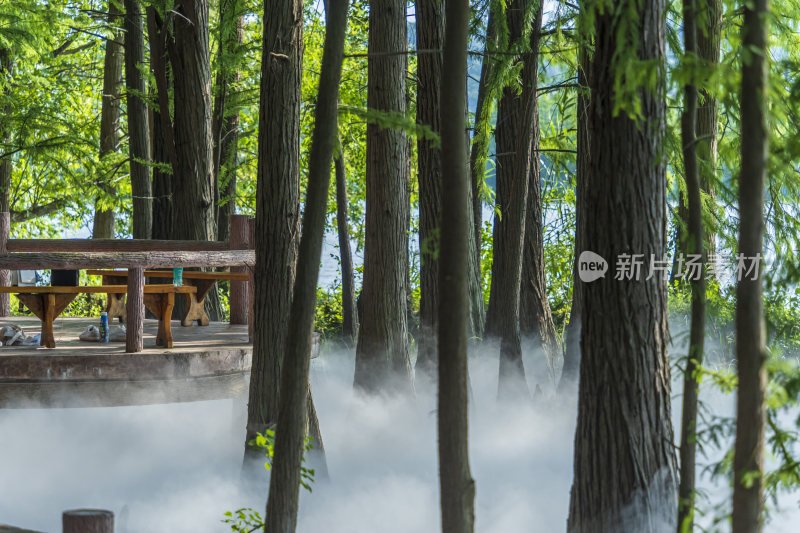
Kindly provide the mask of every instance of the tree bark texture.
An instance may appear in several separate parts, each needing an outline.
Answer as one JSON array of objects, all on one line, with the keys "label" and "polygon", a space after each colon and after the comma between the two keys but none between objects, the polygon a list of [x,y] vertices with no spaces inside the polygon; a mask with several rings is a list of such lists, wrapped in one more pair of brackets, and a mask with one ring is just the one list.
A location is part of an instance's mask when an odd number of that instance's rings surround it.
[{"label": "tree bark texture", "polygon": [[[689,347],[684,375],[682,414],[679,456],[680,460],[677,533],[693,531],[695,500],[696,427],[698,410],[699,372],[703,361],[705,313],[705,271],[698,278],[691,280],[691,319]],[[684,88],[684,108],[681,119],[681,136],[688,204],[687,253],[701,255],[705,264],[701,187],[698,165],[698,152],[696,128],[698,123],[698,92],[695,78],[690,80]],[[695,57],[697,52],[697,0],[683,0],[683,8],[685,55],[688,59]]]},{"label": "tree bark texture", "polygon": [[152,238],[157,239],[173,239],[173,175],[177,165],[177,157],[175,151],[174,132],[170,115],[170,91],[172,86],[169,74],[169,64],[166,47],[168,29],[154,7],[146,7],[148,38],[150,46],[150,67],[155,83],[155,94],[158,105],[152,110],[151,131],[151,155],[154,163],[169,167],[172,173],[155,166],[152,173],[153,206]]},{"label": "tree bark texture", "polygon": [[125,73],[127,89],[127,110],[133,217],[132,232],[135,239],[149,239],[152,234],[152,193],[149,162],[150,158],[150,143],[148,123],[148,109],[145,101],[146,83],[139,66],[145,64],[145,50],[142,23],[142,11],[138,0],[124,0],[125,10],[124,24],[125,32]]},{"label": "tree bark texture", "polygon": [[[122,81],[122,74],[124,59],[123,35],[121,31],[115,30],[110,37],[106,39],[101,115],[99,156],[101,160],[108,154],[118,150],[119,138],[120,96]],[[96,204],[95,216],[93,222],[92,238],[114,238],[114,210],[102,206],[102,200],[98,200]],[[119,28],[122,21],[119,7],[113,0],[109,0],[108,7],[108,20],[110,27]],[[103,193],[108,196],[114,196],[114,188],[112,183],[113,175],[105,175],[100,177],[98,184]]]},{"label": "tree bark texture", "polygon": [[[531,154],[529,158],[527,206],[526,208],[520,294],[520,332],[522,336],[531,338],[542,347],[551,372],[551,378],[555,380],[554,370],[556,358],[560,358],[560,348],[547,294],[546,273],[544,260],[542,196],[539,153],[539,123],[538,100],[535,95],[532,100],[533,112]],[[537,10],[533,31],[530,39],[531,71],[523,80],[532,86],[525,88],[535,94],[538,86],[538,59],[542,17],[542,7]]]},{"label": "tree bark texture", "polygon": [[[490,136],[479,136],[475,129],[470,156],[470,164],[474,231],[475,245],[478,255],[478,264],[480,264],[480,254],[482,242],[482,210],[483,202],[481,196],[481,192],[484,181],[485,165],[479,165],[478,161],[483,161],[488,151]],[[494,101],[486,101],[489,96],[488,85],[493,66],[494,56],[487,53],[483,55],[476,105],[475,116],[473,124],[477,126],[481,121],[481,117],[487,114],[491,115],[494,105]],[[495,12],[490,5],[487,21],[484,52],[490,52],[495,50],[497,46],[497,38],[495,24]]]},{"label": "tree bark texture", "polygon": [[[409,356],[406,309],[408,256],[407,217],[408,209],[406,171],[407,146],[405,133],[397,129],[382,129],[376,124],[367,124],[366,227],[363,287],[361,297],[363,310],[357,346],[354,382],[356,388],[366,392],[377,392],[389,385],[408,390],[414,386]],[[369,16],[368,107],[375,110],[405,112],[405,104],[406,48],[406,3],[402,0],[377,0],[372,3]]]},{"label": "tree bark texture", "polygon": [[[736,357],[738,378],[737,419],[733,466],[734,476],[732,533],[753,533],[762,531],[763,518],[765,407],[765,393],[767,384],[765,332],[762,297],[762,265],[758,266],[757,276],[741,276],[737,283],[736,316]],[[742,85],[740,99],[742,137],[741,142],[741,172],[739,178],[739,212],[740,216],[739,253],[748,259],[763,254],[764,210],[763,200],[768,156],[767,104],[766,100],[768,43],[767,30],[769,7],[768,0],[756,0],[744,5],[744,16],[742,30],[742,49],[750,52],[742,57]]]},{"label": "tree bark texture", "polygon": [[302,0],[272,0],[265,3],[259,123],[258,168],[255,247],[256,255],[254,306],[254,344],[248,412],[248,441],[277,420],[282,358],[286,349],[286,317],[290,315],[299,236],[299,150],[300,84],[302,60]]},{"label": "tree bark texture", "polygon": [[[430,140],[420,137],[417,141],[419,194],[420,303],[420,329],[417,341],[418,350],[415,370],[419,374],[433,375],[436,368],[436,339],[439,286],[439,264],[442,187],[442,177],[441,150]],[[417,123],[426,125],[436,132],[440,132],[440,81],[442,74],[442,55],[438,53],[419,54],[417,61]],[[416,5],[416,20],[417,50],[442,50],[444,38],[444,0],[419,0]]]},{"label": "tree bark texture", "polygon": [[[0,244],[0,253],[6,253],[6,243],[10,234],[11,215],[10,210],[10,196],[12,181],[12,173],[13,169],[11,156],[0,158]],[[8,49],[0,47],[0,82],[5,88],[10,84],[13,74],[13,65],[11,53]],[[0,121],[0,142],[4,145],[3,152],[12,141],[11,128],[7,121],[10,115],[11,109],[7,107],[3,112]],[[0,294],[0,317],[10,316],[10,294]],[[10,286],[10,270],[0,270],[0,286]]]},{"label": "tree bark texture", "polygon": [[[12,172],[13,168],[11,155],[0,158],[0,213],[10,212],[11,208],[10,196],[12,180]],[[2,85],[4,95],[9,93],[13,75],[13,58],[9,49],[0,46],[0,85]],[[10,144],[12,140],[12,127],[9,123],[9,118],[13,110],[8,105],[3,111],[0,120],[0,144],[2,152],[7,152],[11,150]]]},{"label": "tree bark texture", "polygon": [[300,471],[304,450],[304,437],[306,433],[309,357],[316,302],[316,293],[326,216],[331,163],[336,142],[338,99],[348,7],[347,0],[328,0],[326,8],[326,30],[317,100],[315,122],[309,156],[309,173],[302,236],[300,243],[297,278],[290,312],[286,355],[282,370],[280,401],[273,462],[264,530],[276,533],[294,533],[296,528],[300,483]]},{"label": "tree bark texture", "polygon": [[173,26],[174,39],[168,55],[171,63],[174,82],[174,127],[177,167],[173,175],[173,238],[195,240],[214,240],[216,233],[214,204],[213,200],[214,182],[212,159],[211,116],[212,112],[209,43],[208,0],[179,0],[174,7],[178,15],[174,17]]},{"label": "tree bark texture", "polygon": [[348,216],[348,200],[346,182],[346,170],[343,149],[340,144],[337,154],[334,160],[335,169],[337,211],[337,223],[339,250],[342,271],[343,317],[342,332],[344,340],[348,345],[352,344],[357,333],[358,321],[355,300],[354,270],[350,242]]},{"label": "tree bark texture", "polygon": [[[530,54],[526,54],[517,61],[522,62],[522,88],[505,87],[499,105],[496,132],[497,191],[496,198],[500,214],[495,221],[493,232],[493,257],[492,278],[486,326],[486,336],[500,339],[499,397],[528,393],[522,358],[520,335],[520,296],[523,249],[529,176],[532,155],[536,93],[537,58]],[[522,39],[524,14],[533,0],[513,0],[506,9],[506,19],[509,31],[509,42],[515,43]]]},{"label": "tree bark texture", "polygon": [[438,323],[438,397],[437,412],[442,533],[473,533],[475,484],[470,471],[468,445],[468,399],[469,395],[467,357],[469,310],[469,272],[465,267],[468,263],[470,233],[468,229],[473,222],[470,216],[470,176],[466,133],[464,128],[466,112],[466,72],[470,9],[468,0],[446,0],[447,25],[443,51],[444,65],[441,76],[441,122],[442,150],[441,154],[442,184],[448,192],[442,196],[441,213],[441,260],[439,264],[440,311]]},{"label": "tree bark texture", "polygon": [[[716,174],[718,150],[718,102],[715,96],[705,89],[701,87],[699,91],[696,131],[697,153],[701,190],[713,198],[716,199]],[[704,5],[706,12],[702,18],[706,23],[705,27],[697,27],[697,55],[708,66],[718,66],[720,59],[720,50],[723,8],[721,0],[705,0],[702,4],[698,4],[698,8]],[[716,232],[711,228],[705,228],[705,248],[708,254],[714,253],[716,246],[715,240]]]},{"label": "tree bark texture", "polygon": [[[665,122],[665,86],[663,76],[657,87],[640,89],[641,118],[632,120],[624,111],[613,115],[615,70],[624,67],[615,62],[619,34],[627,20],[635,21],[632,30],[639,45],[635,52],[640,60],[665,62],[665,3],[661,0],[650,0],[643,4],[625,0],[615,12],[595,15],[595,48],[590,85],[592,93],[589,108],[591,178],[586,184],[584,204],[585,243],[609,262],[610,272],[604,277],[583,285],[580,374],[573,482],[567,531],[571,533],[599,533],[637,531],[674,532],[677,482],[670,411],[670,375],[667,351],[668,333],[665,282],[656,275],[645,281],[647,273],[631,280],[614,280],[618,256],[625,253],[661,258],[665,251],[665,164],[662,153]],[[613,13],[626,13],[624,20]]]},{"label": "tree bark texture", "polygon": [[582,44],[579,49],[578,68],[578,83],[580,88],[576,100],[577,125],[576,144],[577,151],[576,158],[575,242],[574,247],[572,300],[569,321],[564,336],[564,361],[559,386],[561,392],[576,386],[579,378],[581,315],[583,304],[583,286],[578,275],[578,260],[582,252],[586,249],[585,238],[585,210],[587,203],[586,189],[590,175],[590,142],[588,113],[590,96],[589,79],[591,64],[586,46]]}]

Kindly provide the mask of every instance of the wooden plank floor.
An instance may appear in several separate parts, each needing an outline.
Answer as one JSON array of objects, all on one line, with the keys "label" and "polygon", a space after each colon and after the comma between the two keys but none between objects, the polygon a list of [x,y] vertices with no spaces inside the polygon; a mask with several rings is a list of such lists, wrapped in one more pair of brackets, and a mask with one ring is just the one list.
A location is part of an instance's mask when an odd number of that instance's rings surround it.
[{"label": "wooden plank floor", "polygon": [[[203,327],[195,325],[182,327],[179,320],[172,320],[172,328],[174,339],[174,348],[166,349],[154,345],[158,327],[158,320],[146,319],[144,325],[144,353],[204,352],[217,349],[238,348],[246,348],[250,346],[247,325],[232,325],[221,322],[213,322]],[[109,354],[114,353],[123,354],[125,350],[125,342],[96,343],[80,341],[78,337],[90,324],[100,326],[100,318],[57,318],[54,324],[56,349],[48,349],[37,346],[0,346],[0,358],[5,355],[27,355],[36,356]],[[15,324],[22,327],[26,335],[35,335],[41,331],[41,322],[35,317],[14,317],[0,318],[0,326]],[[118,324],[115,320],[112,327]]]}]

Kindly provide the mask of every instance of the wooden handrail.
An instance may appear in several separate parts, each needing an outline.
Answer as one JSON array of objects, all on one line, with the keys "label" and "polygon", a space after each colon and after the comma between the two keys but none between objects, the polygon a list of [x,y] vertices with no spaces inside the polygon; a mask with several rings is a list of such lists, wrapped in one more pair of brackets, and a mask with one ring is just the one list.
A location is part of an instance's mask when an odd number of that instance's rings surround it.
[{"label": "wooden handrail", "polygon": [[251,250],[229,250],[227,251],[170,251],[148,252],[91,252],[87,253],[65,252],[14,253],[0,254],[0,269],[15,270],[59,269],[159,268],[243,266],[252,268],[255,263],[255,252]]},{"label": "wooden handrail", "polygon": [[8,239],[6,246],[7,252],[137,252],[204,251],[227,251],[231,250],[229,242],[224,241],[201,241],[167,240],[125,239]]}]

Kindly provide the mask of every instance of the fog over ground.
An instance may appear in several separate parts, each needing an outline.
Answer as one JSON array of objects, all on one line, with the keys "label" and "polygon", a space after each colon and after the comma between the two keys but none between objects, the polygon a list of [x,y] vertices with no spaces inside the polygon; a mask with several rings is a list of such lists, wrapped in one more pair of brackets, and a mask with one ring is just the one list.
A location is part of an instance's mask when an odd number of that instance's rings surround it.
[{"label": "fog over ground", "polygon": [[[225,511],[250,506],[262,512],[266,496],[266,479],[261,490],[251,494],[241,488],[240,477],[246,405],[243,399],[174,404],[108,408],[0,410],[0,522],[51,532],[60,532],[61,511],[78,507],[108,508],[117,514],[117,533],[229,531],[220,521]],[[435,395],[421,386],[415,400],[397,398],[365,399],[352,394],[353,352],[324,350],[320,358],[312,361],[312,385],[327,454],[331,481],[314,483],[312,494],[302,492],[299,528],[300,532],[361,533],[431,533],[439,530]],[[495,401],[497,384],[497,354],[472,352],[470,366],[472,390],[470,442],[472,472],[477,484],[477,531],[483,533],[564,532],[572,477],[572,449],[576,398],[520,402],[513,408],[498,406]],[[765,531],[795,531],[800,520],[796,494],[782,503],[783,512]],[[525,361],[532,390],[538,382],[548,397],[550,391],[546,368],[538,352],[527,351]],[[712,486],[706,477],[702,482],[715,503],[724,502],[729,493],[727,486]],[[723,414],[731,413],[733,396],[705,396]],[[674,378],[673,418],[678,428],[680,383]]]}]

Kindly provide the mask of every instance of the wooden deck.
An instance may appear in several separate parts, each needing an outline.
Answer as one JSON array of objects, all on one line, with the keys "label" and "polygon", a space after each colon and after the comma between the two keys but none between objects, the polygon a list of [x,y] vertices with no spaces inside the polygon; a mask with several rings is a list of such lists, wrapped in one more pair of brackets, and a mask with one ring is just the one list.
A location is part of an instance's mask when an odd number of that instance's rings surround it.
[{"label": "wooden deck", "polygon": [[[159,321],[145,320],[144,351],[137,353],[125,353],[125,342],[98,343],[79,341],[78,336],[90,324],[99,325],[99,319],[77,318],[58,318],[53,326],[58,348],[50,349],[34,346],[0,346],[0,407],[6,407],[18,400],[25,399],[52,406],[125,405],[238,397],[247,392],[246,373],[250,371],[252,347],[248,340],[247,326],[213,322],[208,326],[182,327],[178,321],[173,321],[174,347],[169,349],[154,346]],[[40,333],[40,321],[34,317],[11,317],[0,320],[0,325],[16,324],[22,327],[26,335]]]}]

